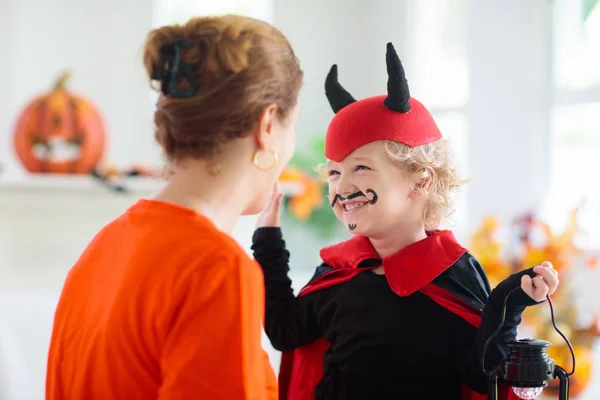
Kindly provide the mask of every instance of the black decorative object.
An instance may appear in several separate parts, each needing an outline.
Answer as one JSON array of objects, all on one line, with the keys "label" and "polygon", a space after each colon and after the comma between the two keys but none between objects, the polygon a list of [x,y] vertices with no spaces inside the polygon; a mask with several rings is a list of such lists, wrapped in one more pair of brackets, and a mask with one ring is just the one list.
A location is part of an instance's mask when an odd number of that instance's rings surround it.
[{"label": "black decorative object", "polygon": [[481,364],[483,371],[489,376],[488,385],[488,400],[498,400],[498,385],[501,380],[510,386],[515,394],[521,399],[528,400],[537,398],[547,385],[547,381],[557,378],[560,380],[559,395],[559,400],[567,400],[569,396],[569,378],[575,371],[575,355],[571,344],[564,334],[556,327],[553,304],[549,296],[546,297],[550,308],[553,326],[565,341],[570,349],[573,361],[573,369],[569,374],[561,367],[555,364],[555,361],[548,356],[547,350],[552,344],[548,341],[533,339],[523,339],[512,342],[507,345],[509,350],[508,359],[490,371],[486,371],[484,361],[487,348],[493,339],[503,327],[506,313],[506,301],[515,288],[505,298],[500,326],[489,338],[483,348]]}]

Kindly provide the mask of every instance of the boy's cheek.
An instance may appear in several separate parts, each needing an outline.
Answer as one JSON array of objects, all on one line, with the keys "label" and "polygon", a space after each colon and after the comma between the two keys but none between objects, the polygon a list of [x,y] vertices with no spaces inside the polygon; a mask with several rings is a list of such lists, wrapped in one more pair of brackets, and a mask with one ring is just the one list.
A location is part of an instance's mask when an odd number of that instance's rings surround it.
[{"label": "boy's cheek", "polygon": [[343,220],[343,214],[340,208],[336,204],[332,209],[333,212],[337,218],[341,221]]}]

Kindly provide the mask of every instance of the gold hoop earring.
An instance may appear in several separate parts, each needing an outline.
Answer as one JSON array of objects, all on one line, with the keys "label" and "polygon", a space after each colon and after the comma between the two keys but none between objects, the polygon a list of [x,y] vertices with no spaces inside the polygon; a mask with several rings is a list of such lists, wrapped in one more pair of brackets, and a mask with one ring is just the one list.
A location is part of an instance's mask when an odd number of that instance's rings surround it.
[{"label": "gold hoop earring", "polygon": [[261,151],[259,148],[254,154],[253,159],[253,163],[255,167],[262,171],[268,171],[275,167],[278,163],[279,161],[279,157],[277,153],[272,149],[268,149],[268,152],[272,155],[273,159],[272,163],[267,167],[260,166],[259,157]]}]

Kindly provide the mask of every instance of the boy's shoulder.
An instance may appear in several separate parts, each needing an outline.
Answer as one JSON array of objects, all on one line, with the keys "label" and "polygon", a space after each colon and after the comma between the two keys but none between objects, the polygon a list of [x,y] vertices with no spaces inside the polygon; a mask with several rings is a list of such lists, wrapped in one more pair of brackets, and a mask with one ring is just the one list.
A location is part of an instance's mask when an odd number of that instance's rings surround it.
[{"label": "boy's shoulder", "polygon": [[467,281],[473,280],[482,285],[489,285],[486,274],[478,260],[467,250],[459,259],[446,270],[441,275],[458,279],[458,280]]},{"label": "boy's shoulder", "polygon": [[450,267],[433,280],[432,283],[466,301],[479,309],[482,309],[487,300],[491,291],[490,285],[486,275],[482,267],[476,258],[467,251]]}]

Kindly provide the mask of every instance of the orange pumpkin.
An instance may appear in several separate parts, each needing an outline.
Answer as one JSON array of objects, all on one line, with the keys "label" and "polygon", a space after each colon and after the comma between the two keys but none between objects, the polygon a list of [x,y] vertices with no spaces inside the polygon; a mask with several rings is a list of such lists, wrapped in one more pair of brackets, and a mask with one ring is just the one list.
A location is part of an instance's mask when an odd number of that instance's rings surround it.
[{"label": "orange pumpkin", "polygon": [[51,91],[36,97],[26,106],[18,118],[14,134],[14,149],[19,160],[28,171],[34,173],[56,173],[87,174],[94,170],[104,154],[106,143],[106,135],[103,120],[94,105],[87,100],[67,90],[66,83],[70,76],[68,71],[58,79]]},{"label": "orange pumpkin", "polygon": [[[589,385],[592,376],[593,360],[593,356],[591,348],[575,344],[573,345],[576,361],[576,368],[575,372],[569,379],[569,394],[573,397],[581,395]],[[548,350],[548,355],[555,360],[556,364],[562,367],[569,373],[572,368],[572,360],[570,350],[566,345],[553,345]],[[558,392],[559,384],[559,380],[555,379],[548,382],[548,388],[544,391],[554,394]]]}]

